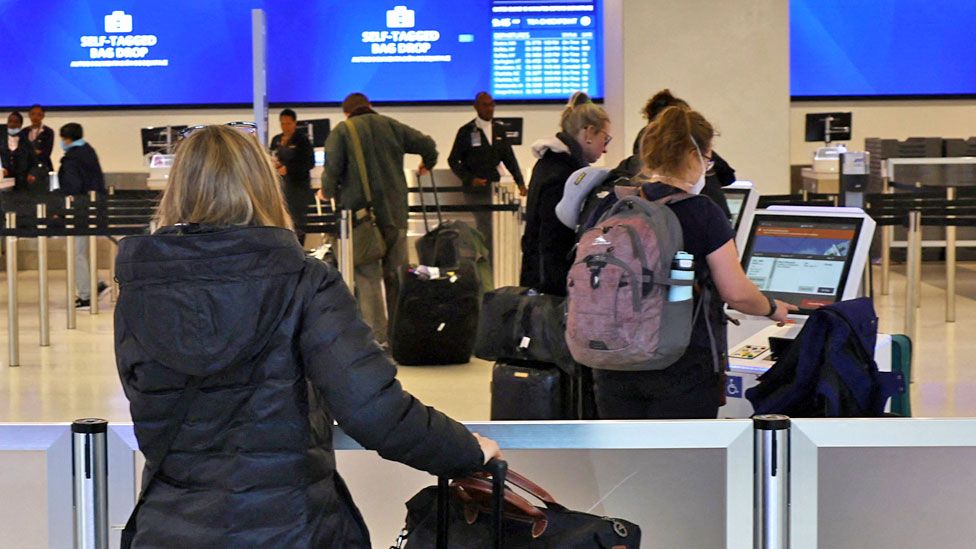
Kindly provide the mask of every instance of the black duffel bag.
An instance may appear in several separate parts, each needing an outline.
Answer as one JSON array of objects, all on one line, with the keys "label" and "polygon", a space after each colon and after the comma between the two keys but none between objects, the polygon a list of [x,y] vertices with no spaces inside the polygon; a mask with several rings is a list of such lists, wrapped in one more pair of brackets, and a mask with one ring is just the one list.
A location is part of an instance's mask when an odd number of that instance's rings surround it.
[{"label": "black duffel bag", "polygon": [[521,287],[504,287],[485,294],[483,299],[474,351],[475,356],[484,360],[497,361],[525,360],[554,364],[573,376],[576,370],[576,365],[565,342],[565,297],[541,294],[532,289]]},{"label": "black duffel bag", "polygon": [[[640,549],[641,531],[639,527],[622,519],[603,517],[567,509],[556,502],[550,494],[524,477],[512,471],[503,472],[507,485],[504,491],[504,502],[493,499],[493,481],[486,473],[455,480],[450,483],[446,526],[441,524],[440,541],[452,549],[488,549],[499,546],[508,549]],[[435,549],[438,541],[438,496],[447,484],[425,488],[407,503],[408,511],[405,528],[396,546],[408,549]],[[515,487],[543,503],[543,507],[537,507],[507,486]],[[496,538],[499,502],[504,506],[500,539]]]}]

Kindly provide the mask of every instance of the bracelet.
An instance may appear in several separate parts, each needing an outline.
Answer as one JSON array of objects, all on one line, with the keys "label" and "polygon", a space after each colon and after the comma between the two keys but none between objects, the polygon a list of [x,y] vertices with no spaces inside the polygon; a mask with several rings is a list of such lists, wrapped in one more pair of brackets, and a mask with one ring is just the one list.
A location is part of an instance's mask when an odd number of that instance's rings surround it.
[{"label": "bracelet", "polygon": [[767,315],[766,314],[767,318],[771,318],[777,313],[778,309],[778,305],[774,299],[764,294],[770,306],[770,311]]}]

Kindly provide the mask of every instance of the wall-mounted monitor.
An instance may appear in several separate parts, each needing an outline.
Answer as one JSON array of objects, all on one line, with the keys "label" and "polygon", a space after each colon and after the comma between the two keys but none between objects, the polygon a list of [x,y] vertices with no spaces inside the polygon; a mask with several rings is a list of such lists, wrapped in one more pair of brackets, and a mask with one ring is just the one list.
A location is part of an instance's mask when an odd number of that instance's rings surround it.
[{"label": "wall-mounted monitor", "polygon": [[325,142],[329,135],[331,130],[331,119],[322,119],[300,120],[297,123],[297,130],[305,133],[314,147],[323,147]]},{"label": "wall-mounted monitor", "polygon": [[71,1],[51,0],[40,8],[31,2],[0,1],[0,36],[11,37],[0,50],[0,105],[24,107],[38,102],[49,107],[132,107],[248,105],[252,102],[251,8],[263,8],[267,14],[268,100],[275,105],[337,105],[349,92],[364,92],[376,103],[471,102],[479,91],[491,91],[499,101],[564,101],[576,90],[586,91],[595,99],[603,98],[603,0],[372,0],[354,5],[342,0],[175,0],[161,3],[108,0]]},{"label": "wall-mounted monitor", "polygon": [[173,153],[176,144],[180,138],[179,132],[187,128],[184,124],[177,126],[150,127],[141,129],[141,136],[143,155],[156,154],[156,153],[167,154]]},{"label": "wall-mounted monitor", "polygon": [[742,265],[748,278],[763,292],[771,297],[797,305],[805,315],[820,307],[857,296],[875,227],[874,221],[860,210],[825,208],[793,208],[785,207],[772,211],[760,211],[755,214],[742,258]]},{"label": "wall-mounted monitor", "polygon": [[790,0],[790,63],[791,95],[798,100],[943,97],[976,95],[976,43],[973,39],[973,30],[976,26],[976,2],[965,0],[924,1],[914,0]]}]

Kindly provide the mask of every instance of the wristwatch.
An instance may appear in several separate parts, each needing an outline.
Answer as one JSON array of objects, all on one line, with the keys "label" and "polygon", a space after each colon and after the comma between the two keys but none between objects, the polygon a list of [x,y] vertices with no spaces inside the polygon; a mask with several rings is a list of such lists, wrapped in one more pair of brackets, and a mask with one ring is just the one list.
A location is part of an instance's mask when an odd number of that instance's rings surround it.
[{"label": "wristwatch", "polygon": [[770,311],[767,315],[766,314],[767,318],[771,318],[777,313],[778,309],[778,305],[774,299],[764,294],[770,306]]}]

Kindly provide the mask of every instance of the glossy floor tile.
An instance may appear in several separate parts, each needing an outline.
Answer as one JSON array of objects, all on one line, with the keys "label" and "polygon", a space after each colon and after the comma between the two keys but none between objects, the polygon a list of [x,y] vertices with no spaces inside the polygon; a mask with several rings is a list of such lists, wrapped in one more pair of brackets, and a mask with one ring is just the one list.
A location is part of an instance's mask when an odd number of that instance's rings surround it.
[{"label": "glossy floor tile", "polygon": [[[117,377],[113,351],[113,325],[111,301],[103,298],[101,315],[93,316],[84,311],[78,313],[76,330],[66,330],[66,294],[63,272],[51,272],[51,347],[38,347],[38,317],[36,272],[22,272],[19,278],[20,338],[20,367],[8,367],[6,313],[0,320],[0,422],[56,422],[91,416],[101,417],[114,421],[129,421],[128,407]],[[918,361],[912,394],[915,416],[976,416],[976,263],[960,266],[957,323],[949,324],[944,321],[944,277],[942,264],[925,266],[920,319],[921,339],[916,346]],[[486,420],[489,416],[491,363],[475,360],[466,365],[442,367],[399,367],[399,377],[405,387],[422,400],[461,420]],[[905,279],[896,269],[893,274],[891,296],[875,296],[882,332],[897,333],[903,332]],[[6,308],[6,278],[0,293],[0,306]]]}]

